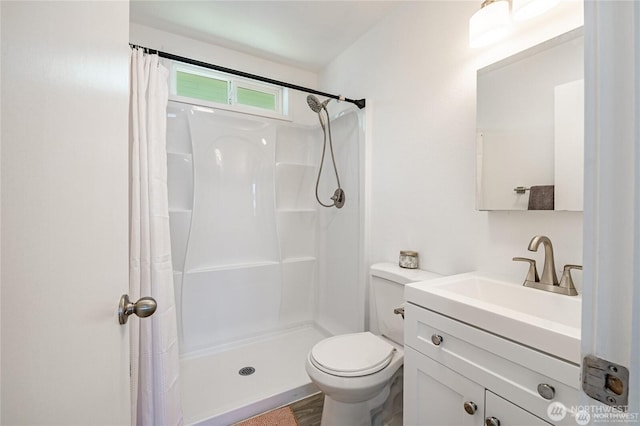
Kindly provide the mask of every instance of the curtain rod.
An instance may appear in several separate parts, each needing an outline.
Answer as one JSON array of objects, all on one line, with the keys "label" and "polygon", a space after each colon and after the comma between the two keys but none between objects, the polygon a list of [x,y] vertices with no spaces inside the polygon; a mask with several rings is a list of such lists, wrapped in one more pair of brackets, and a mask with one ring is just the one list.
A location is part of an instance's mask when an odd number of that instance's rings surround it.
[{"label": "curtain rod", "polygon": [[360,109],[364,108],[366,104],[366,99],[353,100],[339,95],[335,95],[323,92],[297,85],[272,79],[257,75],[200,61],[149,48],[129,43],[130,48],[140,48],[151,54],[156,54],[160,57],[185,63],[222,72],[239,76],[272,84],[281,86],[300,91],[351,103],[355,104]]}]

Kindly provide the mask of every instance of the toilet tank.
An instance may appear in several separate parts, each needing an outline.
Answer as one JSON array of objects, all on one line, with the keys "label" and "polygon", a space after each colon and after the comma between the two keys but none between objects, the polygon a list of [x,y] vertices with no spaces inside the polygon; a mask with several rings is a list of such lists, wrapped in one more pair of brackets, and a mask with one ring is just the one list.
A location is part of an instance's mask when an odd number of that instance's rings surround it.
[{"label": "toilet tank", "polygon": [[428,280],[442,277],[442,275],[429,271],[417,269],[407,269],[399,267],[397,263],[376,263],[371,266],[370,271],[371,282],[370,289],[370,330],[375,334],[384,336],[401,345],[404,345],[404,321],[401,315],[394,314],[394,309],[404,305],[404,286],[409,283]]}]

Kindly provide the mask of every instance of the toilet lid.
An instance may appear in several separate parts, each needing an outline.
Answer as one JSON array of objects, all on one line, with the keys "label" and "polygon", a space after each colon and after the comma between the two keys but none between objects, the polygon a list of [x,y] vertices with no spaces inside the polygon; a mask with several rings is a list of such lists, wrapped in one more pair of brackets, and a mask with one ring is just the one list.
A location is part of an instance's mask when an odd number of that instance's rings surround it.
[{"label": "toilet lid", "polygon": [[381,370],[391,362],[395,349],[392,345],[369,332],[362,332],[335,336],[323,340],[314,346],[311,351],[311,361],[318,369],[333,375],[348,377],[362,376],[375,373]]}]

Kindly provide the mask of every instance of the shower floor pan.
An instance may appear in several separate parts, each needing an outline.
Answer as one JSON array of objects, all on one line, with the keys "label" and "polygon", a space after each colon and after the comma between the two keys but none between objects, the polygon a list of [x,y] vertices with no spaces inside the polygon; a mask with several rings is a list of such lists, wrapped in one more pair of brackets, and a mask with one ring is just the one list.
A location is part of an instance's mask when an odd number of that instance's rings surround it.
[{"label": "shower floor pan", "polygon": [[[263,339],[214,354],[181,359],[181,372],[182,402],[185,425],[206,426],[229,425],[263,412],[306,397],[319,391],[312,383],[305,372],[306,356],[313,345],[328,335],[313,327],[304,327],[280,333],[267,339]],[[245,367],[252,367],[256,371],[247,375],[252,370]]]}]

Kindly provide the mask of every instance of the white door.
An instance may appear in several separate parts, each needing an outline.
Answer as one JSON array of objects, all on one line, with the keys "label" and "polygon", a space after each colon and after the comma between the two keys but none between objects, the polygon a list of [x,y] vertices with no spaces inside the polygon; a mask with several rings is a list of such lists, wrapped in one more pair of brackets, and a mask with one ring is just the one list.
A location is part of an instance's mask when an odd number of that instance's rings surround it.
[{"label": "white door", "polygon": [[128,289],[128,103],[129,93],[128,2],[55,2],[0,2],[2,56],[1,155],[1,278],[2,424],[84,424],[130,424],[128,327],[119,325],[116,313],[119,296]]},{"label": "white door", "polygon": [[[628,412],[634,415],[637,422],[640,414],[640,156],[640,16],[640,3],[624,1],[586,1],[585,6],[585,136],[584,283],[583,302],[582,355],[592,355],[628,368],[630,373]],[[582,394],[582,405],[599,405],[596,401]],[[609,392],[608,397],[619,398],[614,394]]]}]

